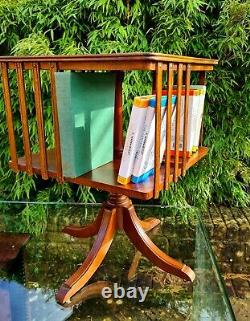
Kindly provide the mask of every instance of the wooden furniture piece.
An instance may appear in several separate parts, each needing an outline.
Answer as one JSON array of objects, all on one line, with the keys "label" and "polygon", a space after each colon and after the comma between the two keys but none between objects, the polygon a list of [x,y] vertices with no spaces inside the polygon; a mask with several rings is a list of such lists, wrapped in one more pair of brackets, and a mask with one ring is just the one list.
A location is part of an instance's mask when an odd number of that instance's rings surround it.
[{"label": "wooden furniture piece", "polygon": [[[186,157],[189,93],[191,73],[199,73],[199,84],[205,84],[205,73],[212,70],[218,60],[152,53],[125,53],[123,54],[114,54],[70,56],[20,57],[0,57],[3,93],[6,112],[11,157],[10,166],[15,172],[24,171],[29,175],[37,174],[41,175],[43,179],[54,178],[59,182],[69,182],[103,190],[110,192],[109,198],[103,205],[95,221],[90,226],[82,227],[65,227],[64,232],[76,237],[88,237],[97,235],[92,248],[82,265],[78,269],[61,287],[56,296],[58,302],[62,304],[69,301],[90,279],[102,262],[111,244],[116,231],[123,229],[137,249],[146,257],[161,269],[184,279],[193,281],[195,276],[193,271],[187,266],[166,255],[150,239],[146,233],[161,222],[157,219],[149,219],[142,221],[138,218],[131,201],[129,197],[145,200],[158,197],[161,190],[168,189],[171,182],[177,182],[179,177],[185,175],[186,171],[207,154],[207,148],[201,146],[197,152],[190,157]],[[55,71],[63,72],[67,70],[82,71],[97,71],[104,70],[116,72],[116,90],[114,106],[115,110],[114,118],[114,160],[107,164],[77,178],[63,177],[62,173],[59,131],[55,82]],[[117,177],[123,146],[122,91],[122,84],[124,73],[133,70],[151,71],[153,75],[152,91],[156,92],[155,143],[154,176],[150,177],[146,182],[139,184],[130,183],[126,185],[117,184]],[[172,85],[177,84],[177,96],[175,138],[175,146],[179,146],[180,128],[181,88],[185,84],[184,139],[184,157],[180,156],[177,147],[173,158],[170,154],[171,117]],[[54,136],[55,144],[54,148],[49,150],[46,144],[46,136],[44,120],[44,106],[41,81],[41,75],[46,73],[50,80],[51,102],[53,116]],[[161,116],[160,105],[163,84],[167,86],[168,94],[167,132],[166,139],[165,162],[160,167],[160,148]],[[16,89],[18,93],[19,108],[21,119],[23,146],[23,152],[17,153],[16,134],[16,126],[14,122],[12,94]],[[39,148],[39,153],[34,153],[29,132],[29,114],[36,111]],[[27,106],[27,83],[31,80],[34,99],[34,106]],[[9,77],[15,77],[17,88],[10,88]]]}]

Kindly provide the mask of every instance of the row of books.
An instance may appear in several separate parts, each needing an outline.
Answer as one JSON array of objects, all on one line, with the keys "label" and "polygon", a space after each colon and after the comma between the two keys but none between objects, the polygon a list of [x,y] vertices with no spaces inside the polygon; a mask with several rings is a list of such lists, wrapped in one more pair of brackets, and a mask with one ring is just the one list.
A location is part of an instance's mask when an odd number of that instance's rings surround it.
[{"label": "row of books", "polygon": [[[122,184],[126,184],[130,182],[137,183],[145,182],[154,172],[154,153],[155,131],[155,115],[156,99],[154,95],[135,97],[134,100],[128,128],[123,152],[117,181]],[[188,156],[197,151],[199,142],[206,87],[199,85],[191,85],[189,92],[188,125],[187,130],[187,141],[186,152]],[[166,127],[167,107],[168,103],[167,98],[167,90],[163,90],[161,102],[161,131],[160,154],[160,163],[162,163],[166,145]],[[172,96],[171,127],[171,155],[175,154],[175,137],[176,115],[177,89],[174,85]],[[183,86],[181,94],[180,123],[179,155],[183,155],[184,127],[185,93],[185,87]]]}]

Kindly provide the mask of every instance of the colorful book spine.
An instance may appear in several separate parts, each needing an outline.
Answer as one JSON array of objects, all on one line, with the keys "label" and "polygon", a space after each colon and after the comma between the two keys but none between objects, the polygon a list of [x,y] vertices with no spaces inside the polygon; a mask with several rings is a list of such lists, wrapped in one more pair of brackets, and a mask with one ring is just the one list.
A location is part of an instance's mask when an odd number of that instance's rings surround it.
[{"label": "colorful book spine", "polygon": [[[140,183],[144,181],[151,175],[154,173],[154,153],[155,131],[155,112],[156,100],[154,96],[149,102],[149,106],[146,118],[143,137],[141,145],[139,149],[131,179],[133,183]],[[164,152],[165,148],[166,126],[166,115],[167,97],[163,95],[161,102],[161,135],[160,158],[160,162],[162,162]],[[174,95],[172,98],[172,108],[174,109],[176,98]]]},{"label": "colorful book spine", "polygon": [[126,184],[130,182],[135,160],[136,154],[138,150],[138,146],[140,145],[143,129],[145,122],[148,106],[149,101],[153,96],[151,95],[145,96],[135,97],[134,100],[132,109],[128,128],[124,147],[119,171],[117,181],[121,184]]}]

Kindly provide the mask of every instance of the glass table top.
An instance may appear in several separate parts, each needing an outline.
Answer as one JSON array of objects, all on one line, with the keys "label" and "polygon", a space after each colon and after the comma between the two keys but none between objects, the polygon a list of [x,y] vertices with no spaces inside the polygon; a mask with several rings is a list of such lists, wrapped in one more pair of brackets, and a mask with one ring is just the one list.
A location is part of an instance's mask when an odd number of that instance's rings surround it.
[{"label": "glass table top", "polygon": [[[33,232],[30,240],[17,257],[7,269],[0,269],[0,321],[45,321],[49,320],[58,321],[66,320],[121,321],[129,320],[152,321],[184,320],[197,321],[231,321],[235,320],[207,235],[206,230],[199,215],[188,219],[188,224],[180,220],[179,216],[173,215],[174,209],[151,206],[136,206],[138,217],[143,218],[155,216],[162,219],[161,227],[153,230],[149,235],[155,244],[172,257],[182,261],[194,269],[196,278],[193,284],[170,275],[153,266],[135,250],[125,235],[121,231],[117,234],[109,252],[103,263],[90,282],[95,287],[99,281],[109,286],[113,294],[116,286],[117,297],[104,298],[99,290],[86,300],[86,294],[79,294],[76,298],[73,306],[63,307],[57,304],[54,297],[56,291],[60,286],[72,273],[83,260],[90,249],[94,239],[76,239],[61,233],[62,228],[69,224],[83,225],[91,222],[98,212],[100,205],[37,203],[0,202],[0,232]],[[128,293],[131,288],[136,289],[137,297],[129,297]],[[145,294],[145,300],[140,303],[140,292],[139,287]],[[133,274],[134,278],[128,282],[128,273]],[[121,298],[123,290],[118,291],[117,287],[123,287],[125,296]]]}]

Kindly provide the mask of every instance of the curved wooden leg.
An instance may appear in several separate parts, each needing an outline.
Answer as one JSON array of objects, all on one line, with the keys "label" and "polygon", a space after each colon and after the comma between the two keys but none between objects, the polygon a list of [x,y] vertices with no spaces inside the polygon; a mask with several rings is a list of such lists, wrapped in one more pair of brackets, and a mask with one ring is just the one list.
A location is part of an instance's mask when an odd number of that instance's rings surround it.
[{"label": "curved wooden leg", "polygon": [[149,217],[151,218],[147,218],[144,220],[139,220],[139,217],[138,219],[141,226],[144,230],[146,232],[147,232],[151,230],[157,226],[160,225],[160,220],[156,218],[153,218]]},{"label": "curved wooden leg", "polygon": [[99,231],[102,220],[103,214],[103,208],[101,208],[97,217],[94,221],[94,222],[88,225],[84,226],[76,226],[72,225],[64,227],[62,231],[63,232],[71,236],[79,238],[85,238],[95,236],[98,232]]},{"label": "curved wooden leg", "polygon": [[79,291],[88,281],[99,267],[106,255],[112,242],[115,232],[117,228],[117,214],[115,209],[110,210],[106,209],[103,209],[103,215],[101,223],[100,230],[94,243],[91,250],[87,256],[85,260],[75,273],[67,280],[64,283],[60,288],[56,295],[56,299],[60,304],[64,304],[65,302],[69,302],[71,297]]},{"label": "curved wooden leg", "polygon": [[[136,277],[137,273],[137,269],[139,265],[142,255],[140,251],[136,250],[134,257],[129,269],[127,279],[128,277],[128,281],[131,281]],[[160,220],[156,218],[147,218],[144,220],[140,220],[139,222],[145,232],[149,232],[153,230],[156,227],[160,225]]]},{"label": "curved wooden leg", "polygon": [[94,298],[101,297],[102,291],[104,287],[110,287],[110,289],[113,285],[113,283],[106,281],[98,281],[93,283],[92,283],[84,287],[80,290],[72,297],[70,302],[68,304],[67,302],[62,306],[67,307],[71,307],[77,304],[82,303],[92,298]]},{"label": "curved wooden leg", "polygon": [[133,206],[123,210],[125,210],[123,218],[123,226],[124,230],[136,248],[146,257],[154,264],[160,268],[164,271],[170,273],[179,277],[186,280],[193,281],[195,277],[195,275],[191,268],[167,255],[156,246],[147,235],[144,230],[140,224],[140,220],[137,216]]},{"label": "curved wooden leg", "polygon": [[129,282],[135,279],[135,278],[137,274],[137,269],[140,262],[142,255],[140,251],[136,250],[133,260],[128,271],[128,273],[127,278]]}]

